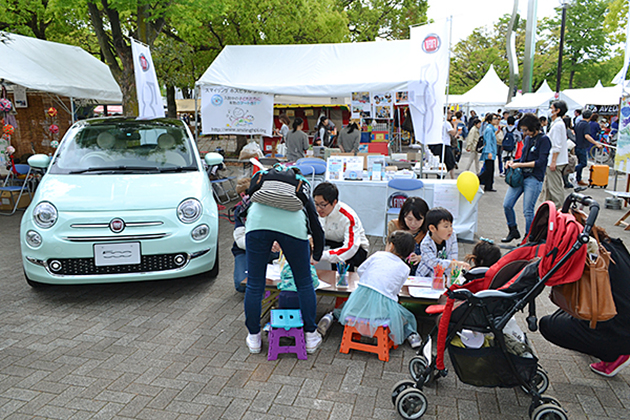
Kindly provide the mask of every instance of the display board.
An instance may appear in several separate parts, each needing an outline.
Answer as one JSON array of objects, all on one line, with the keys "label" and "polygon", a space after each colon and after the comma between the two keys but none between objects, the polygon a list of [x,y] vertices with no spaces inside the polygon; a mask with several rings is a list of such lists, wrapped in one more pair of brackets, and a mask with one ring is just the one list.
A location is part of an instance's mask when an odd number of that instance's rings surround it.
[{"label": "display board", "polygon": [[201,107],[202,129],[203,134],[236,134],[251,135],[260,134],[268,136],[273,136],[273,95],[257,92],[221,86],[203,85],[201,89]]},{"label": "display board", "polygon": [[620,101],[620,115],[617,145],[617,152],[615,156],[615,169],[621,172],[630,173],[630,96],[623,96]]}]

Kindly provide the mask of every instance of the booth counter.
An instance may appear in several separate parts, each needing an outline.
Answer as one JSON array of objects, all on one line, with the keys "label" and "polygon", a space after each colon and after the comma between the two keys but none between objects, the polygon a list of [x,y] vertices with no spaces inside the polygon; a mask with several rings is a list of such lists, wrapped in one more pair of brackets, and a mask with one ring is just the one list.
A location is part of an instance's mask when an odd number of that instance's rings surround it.
[{"label": "booth counter", "polygon": [[[339,191],[339,199],[354,209],[361,221],[367,235],[380,236],[385,235],[385,215],[387,207],[388,196],[397,190],[389,188],[387,181],[367,181],[331,180],[337,187]],[[471,204],[458,192],[458,207],[456,212],[453,226],[458,238],[472,240],[477,229],[478,207],[478,202],[483,193],[480,187]],[[423,179],[424,187],[418,195],[425,200],[430,208],[434,207],[434,190],[445,187],[457,189],[456,180]]]}]

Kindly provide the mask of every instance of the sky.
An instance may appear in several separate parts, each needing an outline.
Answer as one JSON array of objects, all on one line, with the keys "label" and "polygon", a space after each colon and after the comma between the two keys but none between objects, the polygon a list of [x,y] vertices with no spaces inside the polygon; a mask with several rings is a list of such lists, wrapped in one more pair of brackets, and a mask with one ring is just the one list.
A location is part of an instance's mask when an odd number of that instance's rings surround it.
[{"label": "sky", "polygon": [[[504,0],[428,0],[429,7],[427,14],[428,18],[438,22],[447,18],[452,15],[453,21],[452,43],[455,44],[470,35],[474,29],[483,26],[492,27],[497,22],[499,18],[505,14],[511,14],[513,6],[513,1]],[[560,7],[560,0],[538,0],[537,13],[538,18],[555,16],[554,7]],[[528,0],[519,0],[519,12],[523,18],[527,18],[527,12]]]}]

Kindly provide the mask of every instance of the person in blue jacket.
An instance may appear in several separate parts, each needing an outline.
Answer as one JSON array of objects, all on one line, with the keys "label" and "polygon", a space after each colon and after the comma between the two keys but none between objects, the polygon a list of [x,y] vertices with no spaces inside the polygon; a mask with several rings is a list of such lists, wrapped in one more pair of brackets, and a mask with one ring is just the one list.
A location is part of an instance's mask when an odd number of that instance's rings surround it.
[{"label": "person in blue jacket", "polygon": [[494,161],[496,158],[498,146],[497,148],[496,131],[498,130],[500,119],[499,115],[492,113],[488,113],[485,118],[485,128],[483,132],[484,142],[484,146],[481,155],[480,160],[484,161],[484,165],[480,179],[480,183],[484,183],[484,190],[487,192],[497,192],[493,189],[494,173]]}]

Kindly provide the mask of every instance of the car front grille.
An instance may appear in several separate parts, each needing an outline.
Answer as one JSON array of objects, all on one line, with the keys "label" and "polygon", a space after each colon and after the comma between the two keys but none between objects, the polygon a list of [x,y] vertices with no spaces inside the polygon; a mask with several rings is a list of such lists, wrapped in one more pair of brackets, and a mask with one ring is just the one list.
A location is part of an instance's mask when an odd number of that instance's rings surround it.
[{"label": "car front grille", "polygon": [[[46,261],[48,270],[55,275],[99,275],[164,271],[184,268],[190,258],[187,254],[177,253],[176,254],[142,255],[140,264],[126,265],[96,266],[94,262],[94,258],[77,258],[61,259],[63,258],[50,259]],[[175,261],[177,255],[180,259],[184,257],[183,263],[177,265]],[[59,265],[56,262],[60,263],[60,268],[56,269]]]}]

